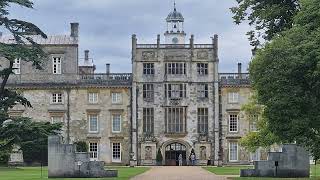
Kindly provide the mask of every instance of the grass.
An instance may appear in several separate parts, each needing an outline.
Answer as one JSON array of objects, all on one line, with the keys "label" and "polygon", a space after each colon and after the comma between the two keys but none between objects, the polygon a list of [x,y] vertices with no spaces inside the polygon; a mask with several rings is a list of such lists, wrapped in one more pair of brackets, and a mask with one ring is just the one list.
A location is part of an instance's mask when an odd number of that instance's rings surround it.
[{"label": "grass", "polygon": [[[42,173],[42,179],[41,176],[41,168],[39,167],[28,167],[14,168],[10,168],[0,167],[0,180],[35,180],[48,179],[48,171],[47,167],[44,167]],[[113,167],[110,169],[117,169],[118,171],[118,177],[116,178],[97,178],[94,180],[127,180],[150,169],[151,168],[143,167],[136,167],[132,168],[128,167]],[[88,180],[88,178],[66,178],[62,180]]]},{"label": "grass", "polygon": [[251,169],[254,167],[252,166],[226,166],[222,167],[202,167],[205,169],[217,175],[239,175],[240,171],[240,169]]},{"label": "grass", "polygon": [[[239,175],[240,173],[240,169],[250,169],[254,167],[252,166],[227,166],[223,167],[202,167],[207,170],[209,170],[208,171],[218,175]],[[314,166],[316,165],[311,165],[310,170],[311,174],[311,178],[300,178],[298,179],[305,180],[316,179],[320,179],[320,165]],[[260,179],[267,180],[276,180],[281,178],[253,178],[237,177],[233,177],[228,179],[243,180],[256,180]],[[289,179],[291,178],[287,179],[285,180],[291,180]],[[298,178],[294,179],[296,180]]]}]

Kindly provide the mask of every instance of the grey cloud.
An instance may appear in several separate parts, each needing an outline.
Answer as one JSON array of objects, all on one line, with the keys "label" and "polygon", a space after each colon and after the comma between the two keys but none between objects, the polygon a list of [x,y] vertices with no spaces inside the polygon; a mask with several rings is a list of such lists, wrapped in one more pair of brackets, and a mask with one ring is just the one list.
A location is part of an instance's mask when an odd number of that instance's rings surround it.
[{"label": "grey cloud", "polygon": [[[105,72],[105,63],[112,63],[113,72],[131,72],[131,34],[136,33],[139,43],[156,43],[156,34],[161,34],[164,40],[163,34],[166,29],[165,19],[167,15],[172,9],[173,0],[120,0],[34,0],[35,6],[35,10],[23,9],[19,7],[12,7],[12,17],[22,18],[30,21],[36,24],[48,34],[69,34],[69,22],[80,22],[80,58],[84,49],[89,49],[99,72]],[[220,40],[220,72],[234,71],[237,62],[242,61],[246,66],[250,59],[250,48],[247,38],[244,34],[249,28],[245,25],[238,26],[233,23],[232,19],[232,15],[229,8],[235,5],[235,1],[207,0],[195,1],[197,0],[177,0],[177,10],[181,12],[185,18],[185,30],[189,35],[194,34],[196,38],[196,43],[212,43],[210,38],[215,33],[219,34]]]}]

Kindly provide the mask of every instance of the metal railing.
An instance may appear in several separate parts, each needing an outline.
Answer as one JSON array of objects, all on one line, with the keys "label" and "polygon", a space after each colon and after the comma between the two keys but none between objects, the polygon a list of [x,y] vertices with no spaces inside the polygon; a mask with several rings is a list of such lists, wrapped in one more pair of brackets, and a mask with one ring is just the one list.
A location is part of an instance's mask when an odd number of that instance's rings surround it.
[{"label": "metal railing", "polygon": [[79,81],[80,83],[89,84],[101,84],[109,86],[116,85],[126,85],[131,86],[132,78],[132,74],[130,73],[113,73],[105,74],[107,73],[102,74],[102,73],[100,74],[82,75],[78,75],[80,76]]},{"label": "metal railing", "polygon": [[99,74],[94,74],[78,75],[80,76],[80,80],[103,80],[110,81],[114,80],[119,81],[130,81],[132,78],[132,74],[130,73],[98,73]]},{"label": "metal railing", "polygon": [[[170,49],[174,48],[181,49],[190,49],[191,47],[191,45],[189,44],[161,44],[160,43],[159,48],[164,49],[168,48]],[[137,44],[137,48],[142,49],[154,49],[158,48],[158,45],[156,44]],[[194,47],[196,49],[212,49],[214,47],[213,44],[194,44],[193,48]]]},{"label": "metal railing", "polygon": [[250,85],[249,73],[219,73],[219,80],[222,86],[223,85]]}]

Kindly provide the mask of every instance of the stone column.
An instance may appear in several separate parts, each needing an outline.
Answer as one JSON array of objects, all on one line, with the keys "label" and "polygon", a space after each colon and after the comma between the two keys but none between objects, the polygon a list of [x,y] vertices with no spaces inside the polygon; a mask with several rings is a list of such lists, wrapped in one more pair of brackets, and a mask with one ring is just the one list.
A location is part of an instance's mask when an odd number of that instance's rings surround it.
[{"label": "stone column", "polygon": [[218,64],[219,61],[218,56],[218,35],[215,34],[213,39],[214,55],[214,62],[215,60],[214,69],[214,148],[213,146],[214,152],[214,165],[218,165],[219,163],[219,133],[221,130],[219,126],[219,83]]}]

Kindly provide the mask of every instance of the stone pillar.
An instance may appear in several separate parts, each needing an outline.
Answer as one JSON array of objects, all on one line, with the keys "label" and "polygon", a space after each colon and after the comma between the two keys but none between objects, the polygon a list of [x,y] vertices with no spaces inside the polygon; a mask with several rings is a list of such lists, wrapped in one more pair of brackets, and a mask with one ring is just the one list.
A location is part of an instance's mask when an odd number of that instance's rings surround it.
[{"label": "stone pillar", "polygon": [[214,158],[214,165],[218,165],[219,163],[219,139],[220,138],[219,135],[220,131],[222,131],[219,126],[219,83],[218,64],[219,60],[218,55],[218,35],[215,34],[213,39],[212,40],[214,51],[214,69],[214,141],[213,154],[212,154]]},{"label": "stone pillar", "polygon": [[192,50],[194,47],[194,35],[192,33],[190,40],[190,46]]},{"label": "stone pillar", "polygon": [[137,43],[137,39],[135,34],[133,34],[132,37],[132,84],[131,97],[132,95],[131,104],[132,109],[131,124],[131,145],[130,150],[131,148],[130,157],[130,166],[134,166],[137,165],[137,157],[138,145],[137,124],[137,110],[138,112],[137,105],[137,95],[136,93],[137,89],[136,76],[135,78],[137,68],[136,67],[136,53]]},{"label": "stone pillar", "polygon": [[242,65],[239,61],[238,66],[238,78],[241,79],[242,79]]},{"label": "stone pillar", "polygon": [[214,53],[214,57],[216,60],[217,62],[218,60],[218,36],[219,35],[215,34],[213,39]]},{"label": "stone pillar", "polygon": [[160,34],[158,34],[157,37],[157,47],[159,50],[160,46]]}]

